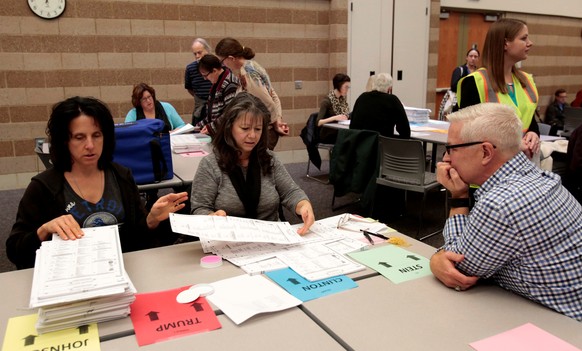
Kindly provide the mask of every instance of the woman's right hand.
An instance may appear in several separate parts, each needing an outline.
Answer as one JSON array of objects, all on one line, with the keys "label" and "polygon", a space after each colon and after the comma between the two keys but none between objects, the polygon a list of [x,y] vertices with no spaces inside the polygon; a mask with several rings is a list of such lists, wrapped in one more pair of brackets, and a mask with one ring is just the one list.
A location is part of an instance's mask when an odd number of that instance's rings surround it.
[{"label": "woman's right hand", "polygon": [[332,117],[334,121],[339,121],[348,120],[348,117],[346,115],[340,114],[342,115],[337,115]]},{"label": "woman's right hand", "polygon": [[40,240],[43,241],[47,240],[49,236],[54,233],[58,234],[61,239],[66,240],[74,240],[82,237],[84,234],[79,225],[72,215],[68,214],[56,218],[50,221],[45,223],[37,230],[37,234]]},{"label": "woman's right hand", "polygon": [[214,216],[223,216],[223,217],[227,216],[227,213],[223,210],[217,210],[217,211],[210,213],[209,214],[209,215]]}]

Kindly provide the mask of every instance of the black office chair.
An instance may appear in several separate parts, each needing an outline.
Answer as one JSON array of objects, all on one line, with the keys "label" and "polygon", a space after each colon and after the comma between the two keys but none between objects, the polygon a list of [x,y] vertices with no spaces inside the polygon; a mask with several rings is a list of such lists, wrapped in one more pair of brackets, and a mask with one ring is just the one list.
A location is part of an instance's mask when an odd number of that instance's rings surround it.
[{"label": "black office chair", "polygon": [[310,167],[311,163],[320,170],[322,162],[320,153],[319,152],[320,149],[327,150],[330,159],[331,158],[331,154],[334,144],[319,143],[319,130],[317,126],[317,122],[318,112],[314,112],[309,117],[305,126],[302,130],[300,135],[303,141],[306,146],[309,158],[307,164],[306,177],[324,184],[329,184],[329,178],[325,180],[319,178],[326,175],[325,174],[316,176],[310,174]]},{"label": "black office chair", "polygon": [[567,137],[579,126],[582,125],[582,108],[579,108],[567,106],[564,109],[564,114],[565,118],[564,123],[564,132],[560,135]]},{"label": "black office chair", "polygon": [[549,124],[543,123],[538,123],[538,127],[539,129],[540,135],[550,135],[551,127]]},{"label": "black office chair", "polygon": [[[417,140],[390,138],[379,136],[379,151],[380,167],[379,174],[376,180],[377,185],[385,186],[415,192],[423,193],[423,197],[419,214],[419,224],[416,236],[418,236],[422,227],[423,213],[426,200],[426,195],[429,191],[440,188],[440,184],[436,181],[436,173],[426,172],[426,158],[424,149],[421,141]],[[420,238],[419,240],[424,240],[441,232],[440,230]]]},{"label": "black office chair", "polygon": [[35,150],[34,150],[40,160],[46,169],[50,169],[54,166],[53,165],[50,158],[50,154],[48,153],[44,153],[43,150],[43,146],[46,142],[46,138],[36,138],[36,143]]}]

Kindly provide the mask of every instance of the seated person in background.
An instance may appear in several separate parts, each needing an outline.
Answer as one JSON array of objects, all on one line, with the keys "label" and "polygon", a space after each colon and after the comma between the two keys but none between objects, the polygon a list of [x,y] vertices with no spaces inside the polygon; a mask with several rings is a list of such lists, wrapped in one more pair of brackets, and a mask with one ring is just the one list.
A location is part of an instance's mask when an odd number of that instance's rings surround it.
[{"label": "seated person in background", "polygon": [[387,73],[381,73],[374,76],[372,87],[372,91],[362,93],[355,102],[351,117],[350,129],[362,129],[375,131],[379,132],[382,136],[393,137],[395,125],[400,138],[410,138],[410,125],[406,113],[402,104],[396,96],[391,94],[392,90],[392,77]]},{"label": "seated person in background", "polygon": [[330,144],[334,144],[337,137],[337,130],[330,128],[321,127],[327,123],[347,120],[349,115],[349,106],[346,98],[350,88],[351,80],[346,74],[338,73],[332,78],[333,88],[326,97],[324,97],[320,104],[320,108],[317,120],[317,125],[320,129],[320,142]]},{"label": "seated person in background", "polygon": [[240,83],[238,78],[227,68],[223,68],[219,59],[210,53],[201,58],[198,65],[201,76],[212,83],[207,103],[206,116],[196,126],[201,128],[201,133],[208,134],[214,137],[217,119],[221,117],[227,105],[235,96]]},{"label": "seated person in background", "polygon": [[172,105],[166,102],[161,102],[156,99],[155,89],[145,83],[140,83],[134,86],[132,96],[132,104],[134,107],[126,114],[125,122],[132,122],[138,120],[147,118],[152,119],[156,118],[165,122],[167,132],[186,125],[185,123]]},{"label": "seated person in background", "polygon": [[[437,179],[452,194],[450,215],[443,230],[444,246],[429,260],[433,274],[447,286],[460,291],[470,288],[481,278],[490,278],[504,288],[537,302],[574,319],[582,322],[582,245],[582,207],[560,183],[560,177],[550,172],[539,170],[520,150],[522,131],[522,124],[512,107],[496,103],[484,103],[463,109],[450,115],[447,150],[442,162],[438,162]],[[469,211],[469,184],[476,184],[481,187],[475,191],[475,206]]]},{"label": "seated person in background", "polygon": [[163,234],[159,223],[168,218],[169,213],[183,209],[188,193],[169,194],[162,197],[154,204],[150,212],[146,213],[134,181],[128,169],[112,161],[115,144],[113,117],[105,104],[95,98],[72,97],[55,105],[47,125],[47,133],[51,144],[50,155],[54,167],[32,178],[20,202],[16,220],[6,244],[8,258],[20,269],[34,267],[36,251],[44,240],[51,240],[53,232],[65,240],[75,240],[83,237],[82,228],[119,224],[121,245],[124,252],[153,247],[156,243],[156,234]]},{"label": "seated person in background", "polygon": [[[134,86],[132,96],[132,103],[134,107],[126,114],[125,122],[132,122],[146,118],[151,119],[159,119],[163,121],[165,125],[164,131],[168,132],[185,125],[185,124],[173,106],[166,102],[161,102],[156,99],[155,89],[145,83],[140,83]],[[146,209],[151,209],[151,207],[158,199],[158,193],[157,189],[146,190]]]},{"label": "seated person in background", "polygon": [[311,204],[306,195],[292,179],[283,165],[267,147],[267,128],[271,118],[266,107],[258,98],[243,92],[236,96],[228,106],[219,122],[216,136],[212,141],[214,152],[202,159],[193,181],[197,188],[192,190],[191,205],[192,214],[203,215],[227,215],[273,221],[279,221],[279,208],[281,204],[302,218],[304,225],[297,232],[302,235],[308,232],[309,228],[314,222],[314,214]]},{"label": "seated person in background", "polygon": [[556,136],[558,130],[563,130],[564,128],[565,115],[564,114],[564,107],[569,106],[566,101],[567,97],[567,93],[565,89],[559,89],[555,91],[554,97],[554,101],[549,105],[547,107],[545,115],[545,123],[550,125],[551,127],[549,134],[550,135]]},{"label": "seated person in background", "polygon": [[563,178],[564,185],[577,200],[582,204],[582,125],[576,128],[571,134],[569,138],[567,152],[567,168],[566,173]]},{"label": "seated person in background", "polygon": [[582,107],[582,89],[577,92],[575,100],[572,101],[571,106],[572,107],[578,107],[578,108]]}]

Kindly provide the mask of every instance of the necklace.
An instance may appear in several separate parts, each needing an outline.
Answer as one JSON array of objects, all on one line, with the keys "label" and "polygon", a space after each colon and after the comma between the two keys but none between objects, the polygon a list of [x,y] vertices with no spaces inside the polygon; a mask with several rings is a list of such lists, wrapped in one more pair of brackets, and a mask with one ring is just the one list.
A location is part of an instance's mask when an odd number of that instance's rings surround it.
[{"label": "necklace", "polygon": [[507,83],[507,86],[510,93],[513,93],[514,89],[514,87],[513,83]]},{"label": "necklace", "polygon": [[[83,193],[83,192],[76,179],[72,172],[70,174],[73,181],[76,187],[80,194],[82,199],[87,200],[88,200]],[[103,172],[99,172],[99,179],[100,185],[102,184],[102,180]]]}]

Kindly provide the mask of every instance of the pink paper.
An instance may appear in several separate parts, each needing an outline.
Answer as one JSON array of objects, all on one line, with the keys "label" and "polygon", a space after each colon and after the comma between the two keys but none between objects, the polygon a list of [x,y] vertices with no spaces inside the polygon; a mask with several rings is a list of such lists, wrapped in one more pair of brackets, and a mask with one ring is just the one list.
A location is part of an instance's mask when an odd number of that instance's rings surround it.
[{"label": "pink paper", "polygon": [[203,150],[197,150],[199,151],[195,151],[184,153],[180,153],[179,155],[183,157],[202,157],[208,155],[208,152],[207,152]]},{"label": "pink paper", "polygon": [[581,351],[578,348],[564,341],[542,329],[530,323],[521,326],[502,333],[470,344],[471,347],[478,351],[545,351],[549,350],[556,351]]}]

